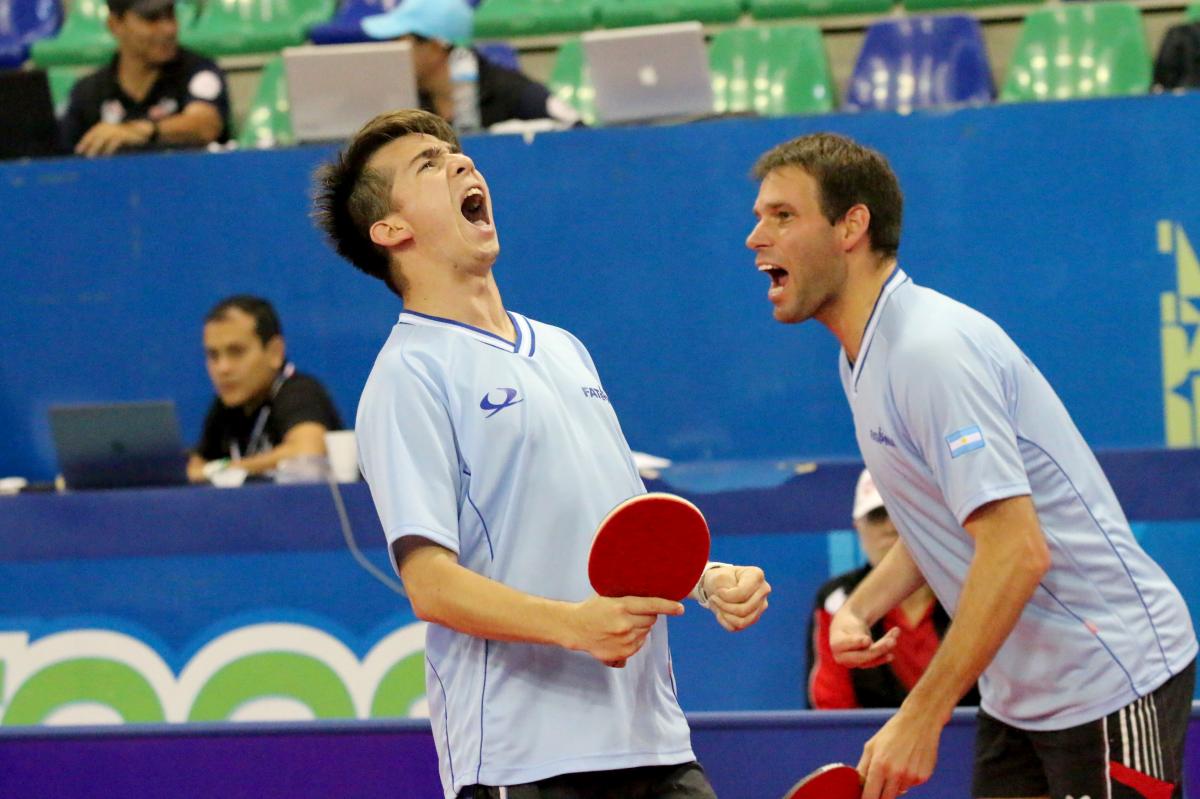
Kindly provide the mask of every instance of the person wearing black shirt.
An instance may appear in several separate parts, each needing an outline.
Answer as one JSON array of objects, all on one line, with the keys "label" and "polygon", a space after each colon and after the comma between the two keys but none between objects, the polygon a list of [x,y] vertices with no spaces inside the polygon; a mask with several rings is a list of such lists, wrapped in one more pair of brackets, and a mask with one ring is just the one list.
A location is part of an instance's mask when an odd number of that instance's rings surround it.
[{"label": "person wearing black shirt", "polygon": [[72,90],[67,110],[59,126],[63,149],[91,157],[111,154],[123,150],[202,146],[228,140],[230,111],[225,76],[215,63],[179,46],[174,0],[108,0],[108,26],[117,42],[117,51],[110,63],[79,81]]},{"label": "person wearing black shirt", "polygon": [[[360,24],[364,32],[375,40],[410,40],[421,108],[452,123],[463,133],[477,127],[485,129],[504,121],[551,119],[566,127],[580,125],[580,116],[571,106],[555,96],[544,86],[518,71],[493,62],[468,46],[473,30],[473,14],[465,0],[406,0],[386,13],[365,17]],[[467,62],[466,71],[477,73],[472,120],[460,119],[462,98],[457,97],[452,73],[463,66]]]},{"label": "person wearing black shirt", "polygon": [[231,464],[252,475],[273,471],[285,458],[326,455],[324,433],[342,428],[340,417],[328,393],[314,377],[299,373],[288,361],[280,323],[272,305],[260,298],[240,294],[221,301],[205,316],[204,343],[207,369],[217,395],[208,412],[201,437],[188,463],[189,479],[202,483]]}]

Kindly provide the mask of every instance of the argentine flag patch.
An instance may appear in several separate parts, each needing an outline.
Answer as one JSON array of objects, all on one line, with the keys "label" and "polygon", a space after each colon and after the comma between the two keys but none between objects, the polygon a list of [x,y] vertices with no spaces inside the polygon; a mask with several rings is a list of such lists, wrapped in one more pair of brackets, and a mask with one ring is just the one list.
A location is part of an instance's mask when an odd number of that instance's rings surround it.
[{"label": "argentine flag patch", "polygon": [[985,442],[980,428],[976,425],[972,425],[953,432],[945,438],[952,458],[956,458],[960,456],[985,447]]}]

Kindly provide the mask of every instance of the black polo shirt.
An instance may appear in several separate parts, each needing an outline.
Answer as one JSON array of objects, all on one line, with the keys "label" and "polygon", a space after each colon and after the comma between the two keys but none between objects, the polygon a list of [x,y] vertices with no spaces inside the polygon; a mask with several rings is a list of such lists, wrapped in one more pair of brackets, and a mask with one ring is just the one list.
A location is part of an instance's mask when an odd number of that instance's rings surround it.
[{"label": "black polo shirt", "polygon": [[140,119],[160,120],[180,112],[191,102],[200,101],[212,104],[220,113],[224,126],[218,141],[225,142],[229,137],[230,110],[226,77],[216,63],[180,46],[175,58],[163,66],[157,79],[143,101],[134,100],[122,90],[117,80],[118,54],[105,66],[78,81],[71,92],[68,108],[60,124],[61,140],[67,151],[71,151],[86,132],[99,122],[118,123]]},{"label": "black polo shirt", "polygon": [[[478,64],[477,97],[481,125],[485,129],[495,124],[510,120],[534,120],[548,118],[555,119],[568,124],[579,124],[578,113],[553,95],[546,87],[519,71],[495,63],[473,49]],[[423,110],[436,113],[432,97],[428,92],[419,91],[419,101]]]},{"label": "black polo shirt", "polygon": [[[279,444],[290,429],[303,422],[315,422],[331,430],[343,429],[340,417],[329,395],[319,381],[308,375],[297,372],[285,380],[274,397],[248,413],[244,407],[227,407],[216,397],[213,402],[206,417],[202,434],[194,451],[207,461],[231,457],[234,443],[243,456],[268,451]],[[251,438],[260,415],[266,410],[266,417],[262,429],[262,438],[251,454]]]}]

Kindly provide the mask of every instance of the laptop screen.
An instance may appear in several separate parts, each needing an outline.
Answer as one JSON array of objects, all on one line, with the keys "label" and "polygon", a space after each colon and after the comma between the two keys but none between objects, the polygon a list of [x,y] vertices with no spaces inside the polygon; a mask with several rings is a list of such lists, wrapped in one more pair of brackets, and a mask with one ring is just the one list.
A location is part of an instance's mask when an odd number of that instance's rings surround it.
[{"label": "laptop screen", "polygon": [[0,116],[4,117],[0,129],[0,159],[7,159],[49,156],[59,154],[57,123],[46,73],[41,70],[0,70]]},{"label": "laptop screen", "polygon": [[714,103],[709,66],[702,25],[697,21],[673,24],[588,32],[582,35],[582,43],[595,95],[595,109],[600,120],[605,123],[637,122],[709,115],[713,112]]},{"label": "laptop screen", "polygon": [[183,445],[173,401],[150,401],[146,402],[52,406],[49,412],[50,425],[62,475],[69,489],[178,485],[186,484],[187,453]]},{"label": "laptop screen", "polygon": [[297,142],[341,141],[349,138],[368,120],[383,112],[420,106],[410,42],[395,41],[362,44],[310,46],[285,48],[283,54],[292,120]]}]

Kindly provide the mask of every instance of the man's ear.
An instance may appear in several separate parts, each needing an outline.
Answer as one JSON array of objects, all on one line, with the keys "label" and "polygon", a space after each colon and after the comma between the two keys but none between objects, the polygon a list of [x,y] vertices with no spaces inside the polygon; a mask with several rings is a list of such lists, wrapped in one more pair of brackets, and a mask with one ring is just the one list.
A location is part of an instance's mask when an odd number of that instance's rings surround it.
[{"label": "man's ear", "polygon": [[369,230],[371,240],[374,244],[387,248],[392,248],[406,243],[413,238],[412,232],[402,220],[394,216],[390,216],[373,223]]},{"label": "man's ear", "polygon": [[856,247],[862,241],[866,241],[869,245],[869,231],[871,216],[869,208],[865,205],[860,203],[853,206],[847,211],[841,221],[842,229],[841,242],[844,250],[848,252]]},{"label": "man's ear", "polygon": [[273,368],[277,370],[281,369],[286,361],[286,352],[285,343],[283,337],[277,334],[270,339],[265,346]]}]

